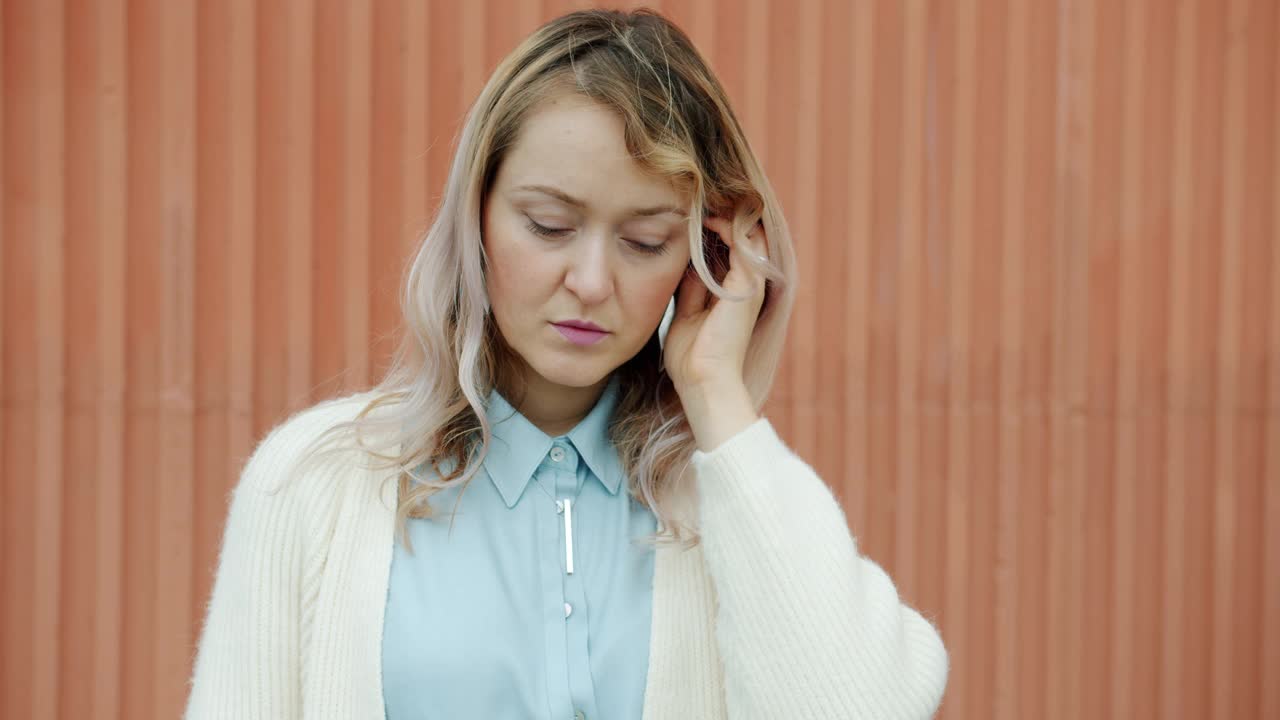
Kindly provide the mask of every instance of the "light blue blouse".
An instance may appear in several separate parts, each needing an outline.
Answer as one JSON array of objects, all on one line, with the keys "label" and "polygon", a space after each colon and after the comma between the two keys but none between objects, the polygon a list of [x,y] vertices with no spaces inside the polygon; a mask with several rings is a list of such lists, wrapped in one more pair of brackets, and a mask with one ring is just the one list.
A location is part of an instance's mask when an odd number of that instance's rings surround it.
[{"label": "light blue blouse", "polygon": [[453,720],[461,718],[575,720],[640,720],[648,665],[653,567],[653,549],[630,540],[654,532],[657,523],[651,511],[632,499],[607,427],[619,393],[615,376],[592,411],[570,433],[552,439],[524,418],[496,391],[489,396],[487,408],[494,440],[483,468],[465,488],[450,531],[450,516],[460,492],[455,488],[432,495],[433,518],[408,521],[414,555],[397,542],[394,549],[383,631],[382,660],[384,699],[388,720]]}]

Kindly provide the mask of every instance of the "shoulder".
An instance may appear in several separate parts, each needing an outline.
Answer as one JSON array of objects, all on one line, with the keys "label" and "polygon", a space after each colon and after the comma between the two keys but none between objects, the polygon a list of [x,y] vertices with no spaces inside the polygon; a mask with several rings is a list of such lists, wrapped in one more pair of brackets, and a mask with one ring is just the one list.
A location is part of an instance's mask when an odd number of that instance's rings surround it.
[{"label": "shoulder", "polygon": [[276,425],[259,441],[245,464],[239,490],[255,489],[270,492],[280,489],[296,476],[330,475],[340,466],[353,466],[361,464],[358,450],[346,447],[335,434],[342,427],[361,417],[380,395],[374,391],[365,391],[323,401],[294,413]]}]

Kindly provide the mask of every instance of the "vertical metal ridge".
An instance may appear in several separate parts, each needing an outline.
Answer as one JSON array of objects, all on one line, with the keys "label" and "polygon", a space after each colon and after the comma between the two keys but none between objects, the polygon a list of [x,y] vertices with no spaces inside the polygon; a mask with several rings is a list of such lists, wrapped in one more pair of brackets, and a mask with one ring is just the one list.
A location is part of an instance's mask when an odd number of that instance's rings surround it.
[{"label": "vertical metal ridge", "polygon": [[[1270,682],[1269,678],[1280,677],[1280,573],[1264,570],[1280,567],[1280,494],[1280,484],[1273,480],[1280,475],[1280,248],[1273,242],[1271,246],[1269,328],[1264,409],[1265,425],[1265,457],[1261,477],[1273,479],[1263,484],[1266,525],[1262,556],[1263,582],[1259,675],[1262,680],[1258,717],[1280,717],[1280,683]],[[1280,42],[1273,42],[1272,77],[1273,81],[1272,116],[1271,200],[1270,238],[1280,237],[1280,133],[1275,128],[1280,119]],[[1272,39],[1280,38],[1280,12],[1274,12]]]},{"label": "vertical metal ridge", "polygon": [[[976,0],[955,3],[955,80],[954,123],[951,129],[952,152],[949,202],[950,232],[948,273],[950,286],[947,298],[948,370],[946,470],[947,494],[946,523],[947,541],[945,617],[954,649],[967,657],[976,652],[976,638],[970,625],[972,498],[971,485],[971,364],[971,293],[973,230],[974,144],[977,108],[978,8]],[[980,700],[974,696],[973,667],[958,663],[953,668],[954,681],[948,685],[950,720],[970,718],[969,708]]]},{"label": "vertical metal ridge", "polygon": [[1028,13],[1024,3],[1015,0],[1007,5],[1009,16],[1004,37],[1004,62],[1008,72],[1003,110],[1006,141],[1003,172],[1001,231],[1000,337],[998,403],[995,409],[998,435],[997,487],[996,592],[992,716],[998,720],[1012,720],[1018,717],[1018,702],[1023,691],[1018,681],[1018,668],[1026,659],[1019,657],[1019,638],[1023,630],[1020,623],[1019,584],[1028,580],[1020,575],[1020,537],[1018,515],[1022,510],[1020,489],[1024,482],[1021,460],[1022,430],[1024,287],[1023,243],[1027,235],[1026,202],[1027,167],[1026,112],[1029,59],[1027,55]]},{"label": "vertical metal ridge", "polygon": [[369,350],[369,272],[372,123],[372,82],[373,8],[364,2],[347,5],[347,43],[345,89],[344,181],[343,198],[345,205],[343,233],[340,251],[342,271],[341,293],[343,382],[344,392],[366,388],[372,378]]},{"label": "vertical metal ridge", "polygon": [[[822,70],[820,64],[822,8],[819,0],[804,0],[792,12],[796,12],[798,28],[795,66],[796,104],[785,109],[794,116],[793,134],[787,138],[789,169],[792,174],[794,190],[788,223],[799,247],[816,247],[823,243],[823,232],[826,228],[818,214],[819,132],[818,115],[823,105],[819,84]],[[827,351],[827,346],[816,322],[816,308],[820,295],[817,258],[811,253],[797,253],[797,270],[799,281],[796,290],[796,306],[808,306],[811,311],[793,313],[789,335],[794,339],[789,348],[789,393],[790,435],[796,451],[819,463],[819,428],[812,400],[818,397],[816,379],[820,362],[819,355]]]},{"label": "vertical metal ridge", "polygon": [[1165,556],[1163,638],[1164,643],[1160,682],[1160,715],[1171,720],[1182,720],[1182,682],[1184,646],[1182,624],[1183,593],[1185,586],[1184,540],[1186,484],[1186,427],[1188,362],[1191,358],[1185,320],[1189,313],[1191,221],[1193,181],[1192,171],[1194,92],[1194,71],[1197,51],[1193,4],[1186,2],[1177,5],[1175,24],[1173,168],[1169,296],[1170,322],[1167,351],[1166,450],[1166,471],[1165,522],[1163,542]]},{"label": "vertical metal ridge", "polygon": [[90,700],[95,720],[114,720],[120,717],[121,689],[120,649],[125,589],[121,580],[124,570],[124,508],[125,434],[128,421],[125,410],[126,356],[126,196],[127,90],[126,11],[122,0],[100,0],[94,26],[97,30],[98,126],[99,135],[94,180],[98,194],[98,231],[100,254],[97,303],[98,377],[96,496],[93,537],[94,577]]},{"label": "vertical metal ridge", "polygon": [[1248,38],[1244,24],[1248,21],[1245,0],[1229,0],[1226,32],[1237,40],[1226,45],[1222,81],[1226,89],[1221,134],[1223,165],[1222,181],[1219,190],[1223,207],[1220,232],[1221,254],[1216,348],[1218,355],[1213,445],[1215,466],[1212,511],[1212,617],[1207,620],[1212,624],[1209,670],[1211,674],[1209,706],[1212,718],[1232,718],[1232,683],[1233,677],[1234,643],[1236,620],[1233,607],[1237,520],[1235,515],[1237,494],[1236,424],[1238,403],[1236,389],[1241,370],[1240,343],[1241,330],[1241,269],[1246,131],[1245,120]]},{"label": "vertical metal ridge", "polygon": [[[150,210],[160,215],[155,224],[159,232],[159,384],[155,446],[155,513],[144,521],[154,523],[154,613],[152,617],[152,674],[159,679],[186,660],[192,607],[193,535],[190,521],[194,507],[195,340],[197,276],[195,262],[197,188],[195,155],[197,138],[196,8],[193,0],[164,3],[154,29],[161,34],[160,47],[158,164],[160,196]],[[184,687],[165,682],[152,683],[151,710],[157,717],[179,716],[185,697]]]},{"label": "vertical metal ridge", "polygon": [[1140,511],[1138,486],[1140,389],[1139,380],[1142,331],[1142,262],[1140,237],[1143,232],[1142,137],[1145,109],[1143,91],[1145,83],[1146,30],[1145,1],[1125,4],[1123,46],[1121,155],[1119,246],[1117,354],[1113,475],[1117,480],[1113,487],[1113,528],[1116,549],[1112,567],[1112,611],[1114,620],[1109,651],[1113,678],[1109,709],[1112,718],[1134,717],[1137,706],[1149,704],[1150,698],[1136,698],[1133,680],[1137,655],[1133,649],[1139,635],[1134,627],[1139,609],[1134,605],[1139,567],[1136,551],[1144,540],[1139,531],[1138,516]]},{"label": "vertical metal ridge", "polygon": [[[228,406],[227,451],[231,467],[236,468],[248,457],[254,443],[256,345],[257,263],[255,248],[258,233],[259,151],[260,136],[258,94],[258,21],[253,0],[234,0],[228,4],[227,72],[228,92],[228,187],[227,249],[229,272],[227,277],[228,317]],[[234,476],[225,478],[228,485],[234,482]]]},{"label": "vertical metal ridge", "polygon": [[905,5],[903,52],[903,101],[902,170],[897,191],[902,197],[900,209],[900,294],[898,328],[894,341],[897,346],[896,441],[896,508],[893,569],[901,593],[913,598],[918,584],[917,543],[920,484],[919,471],[921,289],[923,264],[924,164],[925,160],[924,137],[926,53],[928,6],[921,0],[914,0]]},{"label": "vertical metal ridge", "polygon": [[35,456],[33,536],[29,548],[34,557],[31,623],[28,630],[32,635],[31,673],[32,717],[56,717],[59,709],[60,622],[63,603],[61,576],[65,532],[63,507],[65,470],[63,459],[66,419],[64,331],[66,312],[65,206],[66,200],[66,121],[65,16],[62,2],[36,3],[35,54],[31,68],[36,88],[44,89],[33,98],[35,166],[27,169],[31,174],[31,216],[33,236],[41,239],[36,248],[34,313],[37,327],[34,352],[37,362],[34,452]]},{"label": "vertical metal ridge", "polygon": [[851,95],[850,134],[849,224],[848,246],[844,267],[846,281],[839,299],[845,309],[845,323],[841,326],[845,380],[843,403],[845,449],[841,461],[848,480],[845,502],[855,537],[860,540],[868,524],[869,422],[867,412],[869,353],[869,302],[873,183],[871,162],[874,132],[872,109],[874,93],[875,23],[875,4],[870,2],[854,4],[851,32],[853,39],[853,64],[848,91]]},{"label": "vertical metal ridge", "polygon": [[287,4],[285,30],[280,40],[285,43],[284,62],[283,112],[287,129],[282,150],[282,177],[287,189],[282,198],[284,241],[287,248],[284,272],[286,319],[283,330],[286,340],[285,407],[291,412],[313,401],[311,362],[314,341],[312,288],[314,284],[312,221],[313,198],[315,189],[313,169],[314,115],[314,52],[315,16],[314,0],[295,0]]}]

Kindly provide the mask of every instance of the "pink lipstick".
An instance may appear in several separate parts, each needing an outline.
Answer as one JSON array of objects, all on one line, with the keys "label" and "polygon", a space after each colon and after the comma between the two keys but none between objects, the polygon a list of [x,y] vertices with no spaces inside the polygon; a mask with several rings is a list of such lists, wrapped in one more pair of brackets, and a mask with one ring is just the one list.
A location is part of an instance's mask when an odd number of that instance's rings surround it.
[{"label": "pink lipstick", "polygon": [[569,320],[560,322],[552,323],[559,333],[567,340],[575,345],[586,346],[594,344],[606,337],[609,333],[593,323],[587,321]]}]

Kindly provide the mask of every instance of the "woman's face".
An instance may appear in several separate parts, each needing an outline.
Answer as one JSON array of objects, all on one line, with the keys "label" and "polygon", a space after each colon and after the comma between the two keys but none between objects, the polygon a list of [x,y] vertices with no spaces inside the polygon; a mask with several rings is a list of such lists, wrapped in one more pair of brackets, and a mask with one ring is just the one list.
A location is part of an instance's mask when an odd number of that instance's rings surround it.
[{"label": "woman's face", "polygon": [[486,201],[482,229],[487,259],[486,283],[492,313],[502,337],[532,371],[553,385],[580,388],[595,385],[640,351],[656,329],[688,263],[686,200],[668,180],[647,173],[626,151],[622,122],[613,112],[579,95],[566,94],[544,100],[526,119],[515,144],[503,159]]}]

